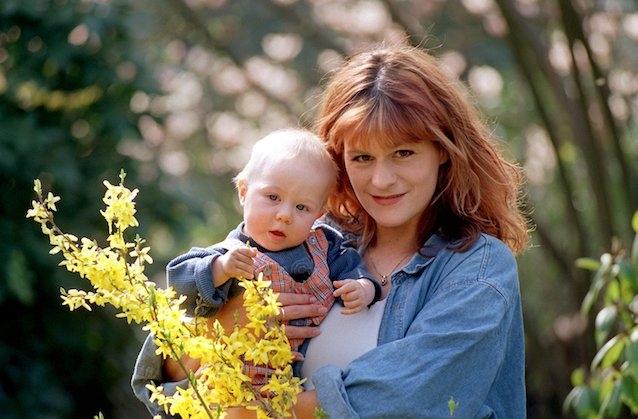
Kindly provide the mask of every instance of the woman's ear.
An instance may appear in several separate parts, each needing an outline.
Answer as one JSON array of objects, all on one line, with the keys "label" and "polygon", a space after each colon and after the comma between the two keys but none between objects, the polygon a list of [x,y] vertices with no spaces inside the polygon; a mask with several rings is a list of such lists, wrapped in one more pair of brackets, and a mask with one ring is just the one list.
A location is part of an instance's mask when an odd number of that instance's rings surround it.
[{"label": "woman's ear", "polygon": [[439,152],[439,165],[441,165],[445,163],[449,160],[449,155],[447,151],[441,144],[437,142],[436,144]]},{"label": "woman's ear", "polygon": [[247,191],[247,185],[245,180],[238,180],[236,184],[236,187],[240,204],[243,205],[245,200],[245,198]]}]

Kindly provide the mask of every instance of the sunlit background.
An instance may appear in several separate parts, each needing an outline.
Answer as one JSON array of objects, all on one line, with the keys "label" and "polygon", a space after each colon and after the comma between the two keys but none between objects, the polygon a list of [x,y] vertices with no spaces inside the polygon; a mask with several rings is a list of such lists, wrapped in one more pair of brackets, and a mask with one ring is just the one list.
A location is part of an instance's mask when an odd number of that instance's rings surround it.
[{"label": "sunlit background", "polygon": [[207,245],[222,239],[240,218],[230,179],[245,162],[253,142],[273,129],[294,125],[311,126],[326,74],[352,53],[381,42],[416,44],[437,56],[450,76],[462,81],[509,157],[520,163],[527,176],[525,204],[535,229],[532,248],[519,259],[527,341],[527,381],[529,418],[563,417],[562,403],[571,386],[570,372],[589,363],[595,348],[588,319],[578,313],[589,284],[589,274],[574,267],[574,259],[587,255],[596,257],[615,242],[628,244],[632,237],[628,221],[638,206],[638,11],[635,1],[561,0],[234,0],[1,0],[0,5],[0,310],[0,410],[2,417],[91,417],[100,411],[110,418],[144,417],[146,411],[134,400],[128,381],[144,332],[113,317],[112,309],[68,313],[58,295],[60,287],[86,287],[82,280],[62,271],[35,223],[23,219],[33,197],[32,182],[36,176],[63,198],[59,206],[59,225],[76,234],[105,239],[107,227],[99,215],[104,178],[116,183],[121,167],[128,171],[127,185],[139,188],[139,234],[149,239],[155,263],[150,270],[152,278],[163,286],[165,262],[195,245]]}]

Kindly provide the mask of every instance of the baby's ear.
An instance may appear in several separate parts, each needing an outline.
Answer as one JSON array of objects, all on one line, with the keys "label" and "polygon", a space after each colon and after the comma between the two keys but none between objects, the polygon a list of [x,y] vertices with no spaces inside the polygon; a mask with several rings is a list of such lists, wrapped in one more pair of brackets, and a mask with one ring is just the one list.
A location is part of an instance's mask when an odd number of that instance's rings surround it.
[{"label": "baby's ear", "polygon": [[236,185],[236,187],[240,204],[243,205],[247,191],[247,185],[246,181],[242,179],[243,180],[237,180]]},{"label": "baby's ear", "polygon": [[319,220],[324,218],[327,212],[326,208],[324,207],[320,209],[316,217],[316,220]]}]

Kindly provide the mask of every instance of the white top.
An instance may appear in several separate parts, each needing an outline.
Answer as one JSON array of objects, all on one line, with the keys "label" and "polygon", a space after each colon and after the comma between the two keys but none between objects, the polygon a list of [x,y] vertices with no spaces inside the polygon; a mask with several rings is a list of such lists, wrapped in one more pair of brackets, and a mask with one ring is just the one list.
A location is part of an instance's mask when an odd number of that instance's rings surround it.
[{"label": "white top", "polygon": [[302,378],[308,378],[304,385],[306,391],[314,388],[310,378],[315,371],[326,365],[333,365],[343,369],[354,359],[377,346],[378,333],[384,310],[386,299],[377,302],[369,308],[354,314],[345,315],[341,313],[342,306],[338,303],[333,305],[326,317],[319,326],[322,334],[313,338],[309,342],[301,372]]}]

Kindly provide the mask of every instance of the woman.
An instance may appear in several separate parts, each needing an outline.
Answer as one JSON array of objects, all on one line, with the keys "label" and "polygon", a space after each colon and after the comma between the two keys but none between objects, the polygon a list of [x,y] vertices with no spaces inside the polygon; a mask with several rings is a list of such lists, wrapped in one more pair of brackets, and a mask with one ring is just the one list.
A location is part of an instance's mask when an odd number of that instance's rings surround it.
[{"label": "woman", "polygon": [[[421,50],[404,47],[389,47],[357,55],[331,76],[317,120],[317,129],[341,169],[338,189],[329,201],[329,213],[345,230],[355,234],[366,264],[383,285],[384,308],[379,316],[363,313],[378,323],[365,325],[376,335],[376,347],[357,348],[354,359],[324,359],[322,368],[308,372],[316,389],[301,393],[295,410],[298,417],[311,417],[319,405],[331,417],[450,417],[525,417],[524,360],[524,339],[516,263],[512,254],[523,250],[527,241],[526,227],[517,205],[520,177],[518,168],[503,159],[484,125],[458,88],[440,70],[435,59]],[[344,337],[362,328],[345,323],[333,309],[322,325],[322,335],[310,341],[305,364],[314,364],[312,353],[326,353],[334,342],[357,347],[357,340],[343,341]],[[239,410],[230,413],[239,416],[251,413]]]}]

